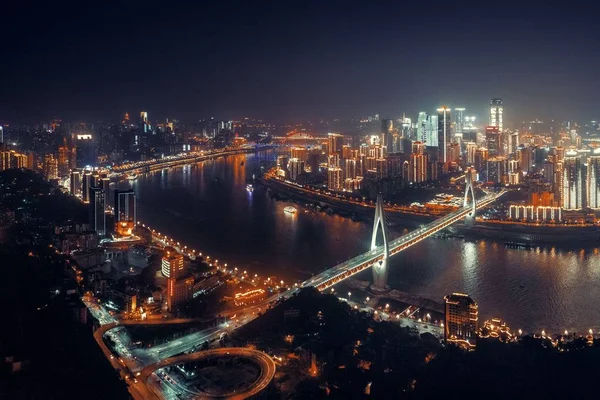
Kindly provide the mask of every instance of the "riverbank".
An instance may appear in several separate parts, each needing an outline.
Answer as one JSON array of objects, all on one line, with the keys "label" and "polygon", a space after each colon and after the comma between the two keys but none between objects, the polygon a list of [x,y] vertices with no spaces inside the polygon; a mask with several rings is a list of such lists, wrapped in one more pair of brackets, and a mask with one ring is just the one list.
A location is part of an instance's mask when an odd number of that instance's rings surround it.
[{"label": "riverbank", "polygon": [[[566,245],[570,247],[581,245],[588,246],[600,244],[600,228],[596,226],[587,226],[543,225],[487,221],[478,220],[473,227],[458,223],[448,228],[437,236],[443,238],[492,239],[504,242],[515,247],[526,247],[535,244]],[[258,181],[270,190],[275,198],[296,201],[332,213],[355,220],[372,220],[374,213],[374,205],[366,202],[360,203],[317,192],[274,179],[264,178]],[[402,226],[408,228],[415,228],[422,224],[430,222],[441,216],[420,215],[416,213],[405,212],[393,207],[386,207],[385,211],[388,215],[401,217]]]}]

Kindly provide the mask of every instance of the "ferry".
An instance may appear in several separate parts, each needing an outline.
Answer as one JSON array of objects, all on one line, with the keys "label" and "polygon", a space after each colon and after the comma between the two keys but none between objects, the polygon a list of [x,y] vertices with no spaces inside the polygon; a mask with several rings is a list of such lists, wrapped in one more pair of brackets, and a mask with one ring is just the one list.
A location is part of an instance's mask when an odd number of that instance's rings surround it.
[{"label": "ferry", "polygon": [[251,193],[253,192],[253,188],[252,184],[247,184],[246,188],[247,192]]},{"label": "ferry", "polygon": [[137,179],[137,174],[130,174],[132,175],[128,175],[127,178],[129,181],[133,181]]},{"label": "ferry", "polygon": [[294,214],[298,211],[297,210],[295,207],[291,206],[287,206],[284,208],[284,212],[291,213],[289,214]]}]

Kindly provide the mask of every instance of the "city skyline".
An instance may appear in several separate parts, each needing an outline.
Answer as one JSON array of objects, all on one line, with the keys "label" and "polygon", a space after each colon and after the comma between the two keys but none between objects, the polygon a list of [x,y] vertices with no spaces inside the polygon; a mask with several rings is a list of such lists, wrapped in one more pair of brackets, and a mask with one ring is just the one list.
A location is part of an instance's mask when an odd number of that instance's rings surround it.
[{"label": "city skyline", "polygon": [[[412,114],[447,104],[453,107],[464,107],[481,117],[486,116],[489,98],[504,98],[507,119],[575,119],[584,121],[597,119],[594,103],[598,85],[595,75],[600,59],[589,50],[599,38],[591,16],[579,15],[575,7],[521,5],[517,8],[508,3],[491,13],[483,5],[457,4],[444,10],[443,16],[430,11],[425,5],[376,3],[354,8],[341,5],[309,3],[297,8],[282,4],[276,6],[236,3],[225,5],[191,5],[179,9],[158,7],[151,2],[112,6],[85,7],[10,5],[0,33],[8,55],[0,66],[0,73],[6,80],[0,99],[0,119],[9,121],[40,120],[58,117],[75,120],[105,120],[126,110],[146,110],[152,115],[193,121],[201,116],[249,115],[272,120],[342,118],[378,112],[383,116]],[[81,35],[73,35],[74,25],[69,21],[85,21]],[[55,21],[51,29],[44,29],[46,19]]]}]

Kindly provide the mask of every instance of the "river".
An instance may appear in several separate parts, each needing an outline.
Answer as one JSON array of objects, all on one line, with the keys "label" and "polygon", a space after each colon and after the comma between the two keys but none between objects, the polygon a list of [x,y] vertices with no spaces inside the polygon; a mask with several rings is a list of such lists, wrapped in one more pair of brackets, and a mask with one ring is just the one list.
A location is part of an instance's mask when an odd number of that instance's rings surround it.
[{"label": "river", "polygon": [[[264,166],[274,165],[276,154],[273,150],[256,154],[244,154],[140,175],[132,184],[138,200],[138,220],[199,251],[253,273],[270,274],[281,279],[304,280],[311,275],[367,250],[370,242],[372,222],[360,221],[310,210],[296,204],[299,213],[292,215],[284,212],[282,208],[293,203],[273,200],[264,188],[257,187],[251,194],[245,190],[247,181]],[[505,319],[514,330],[521,328],[527,332],[546,330],[550,332],[597,330],[600,325],[600,307],[596,302],[600,297],[600,257],[597,249],[570,249],[548,248],[528,250],[505,248],[504,243],[485,240],[472,242],[455,239],[430,238],[391,258],[389,281],[391,287],[441,301],[444,295],[453,292],[469,293],[479,304],[481,320],[496,316]],[[359,275],[358,279],[372,279],[369,271]],[[392,238],[399,236],[401,227],[392,231]]]}]

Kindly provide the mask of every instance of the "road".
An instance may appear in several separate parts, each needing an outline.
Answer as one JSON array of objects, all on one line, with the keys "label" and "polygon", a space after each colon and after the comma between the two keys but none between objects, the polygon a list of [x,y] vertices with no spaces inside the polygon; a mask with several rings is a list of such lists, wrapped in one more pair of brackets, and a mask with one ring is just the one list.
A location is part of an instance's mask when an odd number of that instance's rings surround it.
[{"label": "road", "polygon": [[[180,364],[214,357],[225,356],[233,356],[249,358],[256,363],[260,367],[261,371],[258,379],[244,392],[223,393],[213,398],[226,398],[234,400],[239,400],[251,397],[261,392],[270,383],[274,376],[276,368],[274,361],[268,355],[261,351],[245,348],[219,348],[165,359],[153,364],[147,366],[143,368],[139,377],[139,381],[146,382],[154,372],[167,366]],[[189,389],[181,388],[196,395],[202,395],[202,398],[212,398],[204,394],[190,391]]]}]

